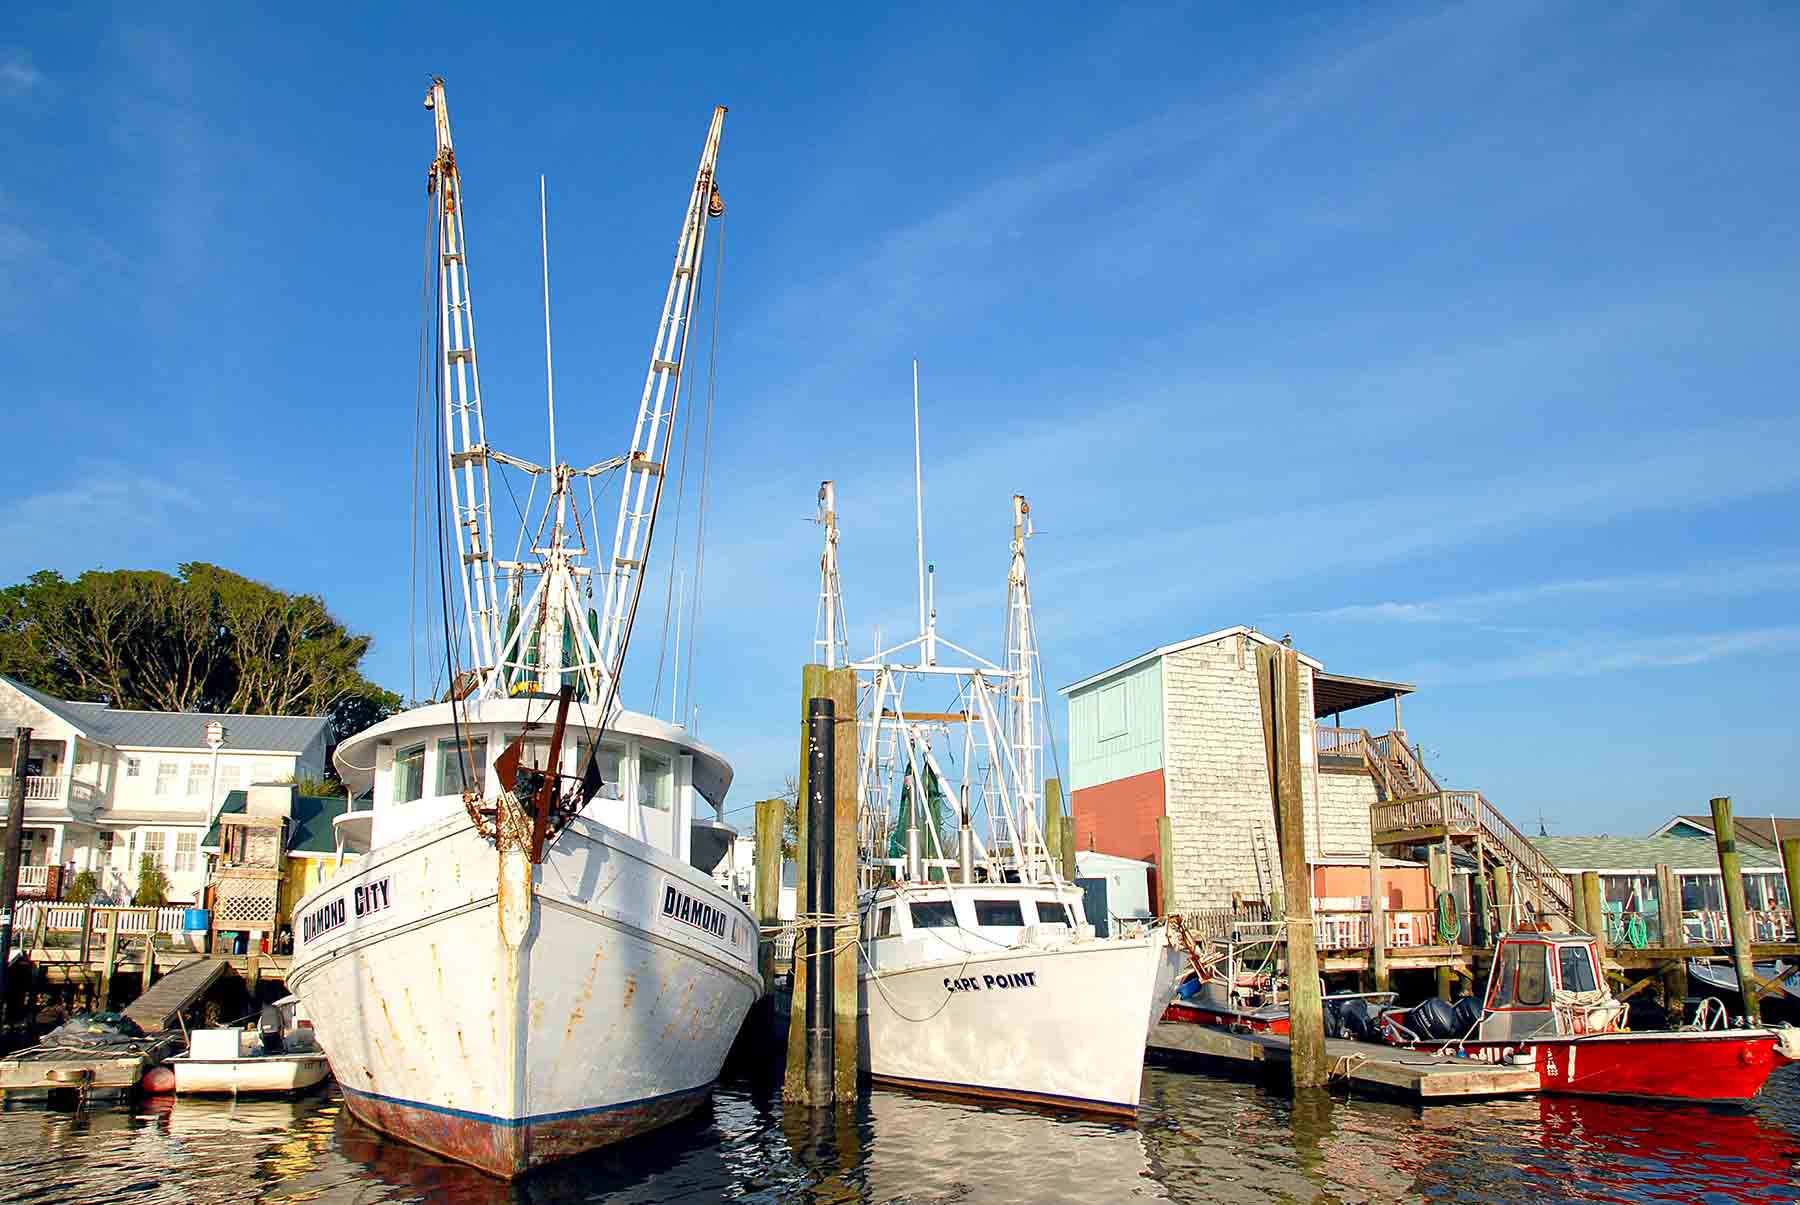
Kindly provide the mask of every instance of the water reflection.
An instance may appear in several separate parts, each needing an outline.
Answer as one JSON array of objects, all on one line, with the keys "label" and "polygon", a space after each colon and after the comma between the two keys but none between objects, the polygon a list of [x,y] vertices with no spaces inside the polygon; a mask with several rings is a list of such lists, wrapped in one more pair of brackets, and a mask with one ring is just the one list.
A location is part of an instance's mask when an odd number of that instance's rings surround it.
[{"label": "water reflection", "polygon": [[0,1111],[0,1198],[45,1201],[237,1202],[250,1199],[333,1202],[666,1202],[729,1198],[757,1201],[1030,1203],[1131,1199],[1221,1202],[1551,1201],[1792,1201],[1800,1178],[1800,1067],[1779,1073],[1753,1111],[1735,1112],[1549,1097],[1417,1109],[1319,1094],[1299,1097],[1180,1068],[1152,1067],[1147,1072],[1139,1125],[881,1091],[849,1108],[814,1114],[783,1110],[772,1082],[735,1081],[688,1120],[638,1141],[554,1166],[512,1185],[384,1137],[356,1122],[332,1091],[296,1101],[179,1101],[78,1113],[14,1104]]}]

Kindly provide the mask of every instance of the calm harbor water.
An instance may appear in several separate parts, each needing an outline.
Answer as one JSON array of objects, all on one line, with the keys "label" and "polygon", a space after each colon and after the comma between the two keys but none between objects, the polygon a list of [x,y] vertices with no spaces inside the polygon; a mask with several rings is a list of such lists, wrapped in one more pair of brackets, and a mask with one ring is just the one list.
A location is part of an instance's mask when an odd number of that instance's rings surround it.
[{"label": "calm harbor water", "polygon": [[1146,1069],[1145,1100],[1137,1127],[881,1091],[829,1121],[785,1115],[769,1086],[732,1079],[696,1117],[627,1147],[569,1162],[511,1186],[387,1139],[354,1122],[332,1091],[295,1102],[169,1102],[76,1114],[16,1103],[0,1113],[0,1198],[34,1202],[533,1202],[745,1200],[1055,1203],[1116,1200],[1353,1202],[1411,1200],[1471,1202],[1622,1201],[1790,1202],[1800,1199],[1800,1066],[1780,1071],[1752,1111],[1652,1108],[1553,1097],[1422,1110],[1338,1097],[1295,1103],[1277,1091],[1186,1069],[1156,1066]]}]

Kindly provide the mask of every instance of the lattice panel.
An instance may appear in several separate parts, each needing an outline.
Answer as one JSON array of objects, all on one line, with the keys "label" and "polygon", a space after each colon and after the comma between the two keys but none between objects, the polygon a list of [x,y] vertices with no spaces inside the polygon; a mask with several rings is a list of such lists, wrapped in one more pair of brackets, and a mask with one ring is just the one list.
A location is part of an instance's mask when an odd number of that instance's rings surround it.
[{"label": "lattice panel", "polygon": [[215,901],[213,924],[214,929],[259,928],[273,928],[276,911],[276,896],[270,891],[245,892],[226,892],[221,884],[221,889]]}]

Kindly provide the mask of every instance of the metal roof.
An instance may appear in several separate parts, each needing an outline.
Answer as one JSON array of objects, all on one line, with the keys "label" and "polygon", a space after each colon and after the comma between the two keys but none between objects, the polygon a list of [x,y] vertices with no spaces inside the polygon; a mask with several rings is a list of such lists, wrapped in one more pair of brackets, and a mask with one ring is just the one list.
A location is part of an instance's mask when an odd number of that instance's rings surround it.
[{"label": "metal roof", "polygon": [[[1717,848],[1713,842],[1681,837],[1572,836],[1530,838],[1560,872],[1569,873],[1590,870],[1605,873],[1650,873],[1661,863],[1678,872],[1701,873],[1718,871]],[[1744,870],[1781,869],[1780,860],[1772,851],[1740,843],[1738,851]]]},{"label": "metal roof", "polygon": [[[1800,817],[1763,815],[1734,815],[1734,835],[1744,842],[1771,849],[1778,849],[1778,839],[1800,836]],[[1654,836],[1666,836],[1673,827],[1683,824],[1699,829],[1709,837],[1714,836],[1713,817],[1709,814],[1682,814],[1673,817],[1655,831]]]},{"label": "metal roof", "polygon": [[[286,853],[333,854],[336,850],[333,821],[348,810],[349,800],[344,796],[312,797],[297,794],[293,797],[291,815],[287,826]],[[219,815],[243,813],[247,805],[247,791],[235,790],[227,794],[219,810]],[[210,853],[219,849],[219,820],[215,817],[202,841],[202,848]]]},{"label": "metal roof", "polygon": [[[1061,688],[1058,693],[1067,695],[1156,658],[1166,656],[1231,636],[1242,635],[1256,642],[1267,645],[1275,645],[1281,642],[1246,625],[1238,625],[1159,647]],[[1324,669],[1322,663],[1300,652],[1298,659],[1317,671]]]},{"label": "metal roof", "polygon": [[328,717],[188,712],[162,712],[113,708],[103,703],[59,700],[2,675],[0,680],[77,729],[81,735],[118,747],[195,750],[207,750],[206,725],[215,719],[225,726],[225,748],[240,751],[301,753],[322,736],[329,723]]}]

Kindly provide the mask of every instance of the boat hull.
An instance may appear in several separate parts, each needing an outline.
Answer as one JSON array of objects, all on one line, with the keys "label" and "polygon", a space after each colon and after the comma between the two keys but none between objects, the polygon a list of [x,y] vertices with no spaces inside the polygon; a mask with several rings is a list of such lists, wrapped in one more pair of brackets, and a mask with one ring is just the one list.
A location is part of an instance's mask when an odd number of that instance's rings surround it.
[{"label": "boat hull", "polygon": [[540,867],[515,863],[516,881],[497,872],[500,856],[460,817],[384,847],[301,903],[291,988],[301,997],[354,1115],[379,1130],[503,1177],[649,1130],[688,1113],[705,1099],[760,985],[754,973],[755,927],[746,909],[704,876],[645,844],[582,818],[562,834]]},{"label": "boat hull", "polygon": [[903,1087],[1134,1116],[1140,1095],[1147,1021],[1156,1011],[1158,977],[1166,981],[1166,944],[1160,931],[1141,938],[1093,940],[1043,948],[1014,948],[861,976],[862,1067],[874,1081]]},{"label": "boat hull", "polygon": [[305,1091],[321,1083],[330,1074],[327,1058],[322,1052],[219,1060],[195,1059],[183,1056],[168,1060],[175,1075],[175,1092],[179,1095],[206,1095],[285,1094]]},{"label": "boat hull", "polygon": [[[1520,1042],[1463,1042],[1456,1047],[1460,1054],[1497,1063],[1522,1050],[1533,1057],[1545,1093],[1581,1095],[1703,1104],[1745,1104],[1756,1096],[1774,1069],[1784,1062],[1777,1035],[1767,1030],[1722,1030],[1708,1031],[1606,1033]],[[1414,1044],[1417,1049],[1437,1049],[1442,1043]]]}]

